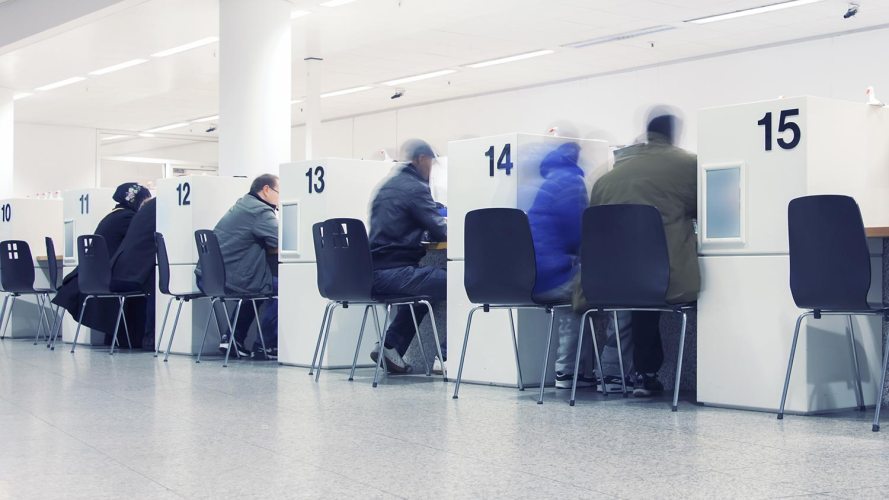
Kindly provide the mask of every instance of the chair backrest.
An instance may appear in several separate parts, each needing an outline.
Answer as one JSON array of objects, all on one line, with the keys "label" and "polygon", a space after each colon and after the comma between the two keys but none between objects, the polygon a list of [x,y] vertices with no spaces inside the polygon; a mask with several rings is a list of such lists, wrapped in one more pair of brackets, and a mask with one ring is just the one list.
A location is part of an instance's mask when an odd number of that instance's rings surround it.
[{"label": "chair backrest", "polygon": [[0,283],[5,292],[25,292],[33,290],[35,274],[31,251],[27,242],[19,240],[7,240],[0,243]]},{"label": "chair backrest", "polygon": [[225,287],[226,279],[225,267],[218,240],[215,234],[212,230],[197,230],[195,233],[195,240],[198,252],[201,275],[201,287],[204,293],[211,297],[218,297],[225,296],[227,292]]},{"label": "chair backrest", "polygon": [[858,205],[852,197],[835,195],[820,195],[797,198],[791,201],[788,207],[789,250],[790,268],[790,289],[795,302],[799,308],[818,309],[860,310],[868,308],[867,297],[871,282],[871,265],[864,227]]},{"label": "chair backrest", "polygon": [[45,243],[47,258],[49,285],[52,290],[57,290],[59,285],[58,276],[59,278],[59,265],[55,250],[54,242],[51,237],[45,237]]},{"label": "chair backrest", "polygon": [[373,276],[373,267],[368,238],[364,223],[358,219],[334,218],[312,225],[316,261],[318,289],[320,294],[329,300],[344,301],[368,301],[372,299]]},{"label": "chair backrest", "polygon": [[590,307],[664,307],[670,278],[668,249],[661,215],[655,207],[647,205],[619,204],[590,207],[583,212],[581,252],[581,279],[584,295]]},{"label": "chair backrest", "polygon": [[78,285],[82,294],[106,294],[110,293],[111,272],[110,263],[106,241],[101,235],[82,235],[77,238],[78,272]]},{"label": "chair backrest", "polygon": [[476,304],[532,304],[532,292],[536,282],[536,258],[527,214],[518,209],[504,208],[486,208],[471,211],[466,214],[464,232],[464,253],[465,257],[464,286],[470,301]]},{"label": "chair backrest", "polygon": [[157,252],[158,288],[161,293],[165,295],[171,295],[170,288],[170,265],[164,237],[161,233],[155,232],[154,236]]}]

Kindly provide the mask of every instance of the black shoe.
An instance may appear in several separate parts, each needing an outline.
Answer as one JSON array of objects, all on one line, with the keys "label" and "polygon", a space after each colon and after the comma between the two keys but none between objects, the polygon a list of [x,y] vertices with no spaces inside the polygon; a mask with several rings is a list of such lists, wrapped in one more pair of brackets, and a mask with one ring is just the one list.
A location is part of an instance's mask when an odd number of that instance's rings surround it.
[{"label": "black shoe", "polygon": [[[560,372],[557,372],[555,378],[555,387],[559,389],[570,389],[572,386],[574,375],[572,374],[564,374]],[[595,387],[597,384],[597,377],[586,377],[582,375],[579,375],[577,381],[577,388],[584,388]]]},{"label": "black shoe", "polygon": [[[606,393],[621,393],[623,389],[621,383],[621,379],[619,376],[611,375],[606,375],[604,380]],[[632,392],[635,386],[635,377],[628,375],[626,378],[625,383],[628,390]],[[600,379],[597,390],[602,390]]]},{"label": "black shoe", "polygon": [[253,352],[251,356],[253,360],[277,360],[278,356],[278,349],[275,347],[263,349],[262,347],[255,347]]},{"label": "black shoe", "polygon": [[[251,352],[245,348],[241,343],[236,340],[233,345],[231,352],[230,357],[251,357]],[[223,335],[219,345],[219,349],[222,355],[225,355],[228,349],[229,343],[229,335]]]},{"label": "black shoe", "polygon": [[656,373],[652,374],[637,373],[633,395],[635,397],[650,397],[661,393],[664,389],[663,384],[659,381]]}]

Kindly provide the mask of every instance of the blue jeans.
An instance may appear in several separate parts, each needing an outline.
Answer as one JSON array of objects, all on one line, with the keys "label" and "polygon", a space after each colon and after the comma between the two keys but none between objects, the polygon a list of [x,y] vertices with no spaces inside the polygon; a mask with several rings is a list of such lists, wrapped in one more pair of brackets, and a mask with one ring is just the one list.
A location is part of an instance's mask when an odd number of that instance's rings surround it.
[{"label": "blue jeans", "polygon": [[[373,293],[380,295],[398,295],[427,296],[431,298],[431,302],[442,301],[446,299],[447,291],[446,287],[447,279],[446,269],[426,266],[410,266],[397,268],[374,270],[374,276]],[[396,349],[400,355],[404,355],[411,343],[415,335],[413,320],[409,306],[398,306],[393,319],[386,333],[386,347]],[[421,305],[414,308],[418,326],[422,322],[428,312],[426,307]],[[443,357],[447,358],[446,338],[440,338]]]}]

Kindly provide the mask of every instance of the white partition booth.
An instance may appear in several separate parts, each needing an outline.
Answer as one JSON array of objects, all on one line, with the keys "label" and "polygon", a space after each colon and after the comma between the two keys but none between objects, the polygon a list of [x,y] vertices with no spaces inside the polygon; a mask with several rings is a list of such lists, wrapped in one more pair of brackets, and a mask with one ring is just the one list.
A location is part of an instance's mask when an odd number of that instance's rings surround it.
[{"label": "white partition booth", "polygon": [[[62,242],[62,199],[37,199],[13,198],[0,201],[0,241],[9,240],[21,240],[27,242],[31,250],[35,268],[35,287],[44,288],[49,286],[46,269],[38,264],[37,258],[46,254],[45,237],[51,237],[54,242]],[[15,302],[14,311],[6,333],[7,337],[33,337],[39,324],[40,313],[35,296],[18,297]],[[47,310],[48,316],[52,322],[52,317]]]},{"label": "white partition booth", "polygon": [[[55,241],[56,253],[63,256],[62,277],[66,276],[76,268],[78,264],[76,245],[77,238],[82,235],[93,234],[100,221],[111,212],[116,204],[112,197],[115,189],[107,188],[87,188],[62,192],[63,211],[64,237],[62,241]],[[104,344],[105,333],[82,327],[78,340],[79,344]],[[77,324],[75,318],[69,314],[65,314],[62,324],[62,341],[69,343],[73,342]]]},{"label": "white partition booth", "polygon": [[[698,340],[697,399],[708,405],[775,411],[779,405],[796,318],[802,311],[795,306],[790,292],[787,220],[787,205],[795,197],[817,194],[844,194],[857,199],[866,226],[889,226],[889,110],[864,104],[810,97],[796,97],[702,110],[699,121],[699,236],[702,290],[698,304]],[[786,412],[813,413],[857,407],[846,316],[828,316],[803,321],[786,406]],[[853,321],[866,405],[873,405],[880,372],[882,341],[881,317],[858,317]],[[870,240],[872,271],[871,302],[882,302],[882,241]]]},{"label": "white partition booth", "polygon": [[[164,235],[171,269],[170,290],[175,293],[198,292],[194,271],[198,258],[194,232],[200,229],[213,229],[222,216],[231,208],[238,199],[248,193],[251,180],[243,177],[184,176],[161,179],[157,181],[157,231]],[[171,349],[172,353],[192,355],[199,352],[216,353],[219,340],[216,330],[212,321],[205,345],[199,345],[210,309],[208,300],[200,299],[184,303]],[[156,309],[155,338],[157,342],[169,297],[158,292],[156,296]],[[167,321],[161,350],[166,349],[175,315],[175,303]]]},{"label": "white partition booth", "polygon": [[[513,133],[488,137],[450,142],[448,146],[448,174],[449,218],[447,314],[449,357],[458,359],[462,348],[468,312],[472,307],[464,289],[464,220],[467,212],[478,208],[501,207],[529,210],[541,182],[540,165],[545,156],[569,141],[581,146],[578,165],[585,171],[588,191],[596,179],[608,170],[610,154],[607,142]],[[518,386],[509,319],[506,309],[475,313],[463,370],[463,381],[510,386]],[[540,382],[541,354],[545,348],[549,324],[548,315],[542,311],[519,310],[516,316],[516,330],[523,382],[527,385]],[[554,377],[553,361],[557,340],[554,332],[547,381],[551,382]]]},{"label": "white partition booth", "polygon": [[[279,245],[279,363],[289,365],[310,366],[327,301],[318,293],[316,265],[312,232],[312,225],[327,219],[339,217],[361,219],[368,228],[369,206],[376,187],[399,165],[392,162],[329,158],[315,161],[306,161],[280,165],[281,219]],[[325,355],[319,365],[325,368],[351,367],[364,310],[363,305],[346,309],[338,308],[334,315]],[[368,354],[377,340],[370,313],[358,359],[360,365],[372,365]],[[380,309],[379,318],[382,323],[384,310]]]}]

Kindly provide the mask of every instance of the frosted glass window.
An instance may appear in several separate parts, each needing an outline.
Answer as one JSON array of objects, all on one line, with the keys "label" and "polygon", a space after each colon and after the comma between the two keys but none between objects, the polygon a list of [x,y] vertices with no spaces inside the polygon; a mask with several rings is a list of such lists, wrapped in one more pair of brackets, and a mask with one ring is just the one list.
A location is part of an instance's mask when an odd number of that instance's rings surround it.
[{"label": "frosted glass window", "polygon": [[299,249],[299,203],[282,204],[282,219],[283,223],[282,232],[282,251],[288,252],[297,252]]},{"label": "frosted glass window", "polygon": [[733,168],[706,170],[706,237],[711,239],[728,238],[741,238],[741,170],[739,166]]},{"label": "frosted glass window", "polygon": [[64,257],[69,259],[75,257],[74,253],[75,247],[75,235],[74,221],[64,221]]}]

